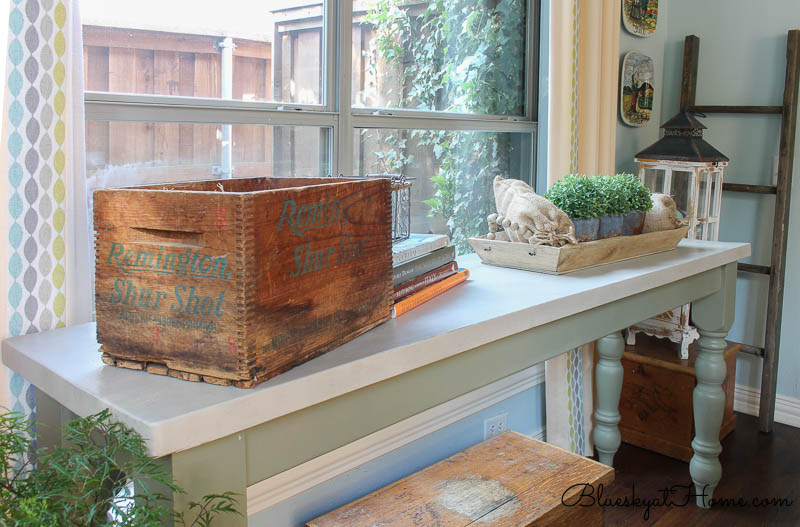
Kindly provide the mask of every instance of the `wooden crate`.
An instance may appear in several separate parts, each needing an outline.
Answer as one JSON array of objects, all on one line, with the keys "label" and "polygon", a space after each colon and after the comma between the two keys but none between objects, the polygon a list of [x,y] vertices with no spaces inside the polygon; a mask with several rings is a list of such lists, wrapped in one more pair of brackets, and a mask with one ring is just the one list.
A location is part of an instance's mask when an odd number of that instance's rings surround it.
[{"label": "wooden crate", "polygon": [[485,264],[501,266],[552,274],[562,274],[578,270],[670,250],[675,249],[680,240],[685,237],[688,227],[684,226],[673,230],[655,232],[632,236],[617,237],[589,242],[585,242],[561,247],[535,246],[526,243],[510,242],[505,231],[497,232],[495,240],[489,240],[485,236],[469,238],[469,243]]},{"label": "wooden crate", "polygon": [[249,178],[94,191],[94,227],[96,231],[96,296],[97,336],[106,363],[192,380],[245,387],[252,386],[338,346],[390,318],[392,301],[391,198],[390,181],[316,178]]},{"label": "wooden crate", "polygon": [[[624,379],[619,408],[621,419],[619,428],[623,441],[674,458],[689,461],[693,454],[691,442],[695,434],[693,412],[693,391],[696,384],[694,364],[698,354],[697,342],[689,347],[689,359],[679,359],[680,345],[664,339],[638,334],[636,346],[626,346],[622,361]],[[741,348],[739,344],[729,343],[723,355],[727,368],[727,375],[723,384],[726,400],[720,436],[721,440],[735,428],[736,416],[733,410],[737,351]]]},{"label": "wooden crate", "polygon": [[[308,523],[308,527],[403,527],[422,526],[461,527],[477,525],[518,527],[533,526],[563,526],[602,527],[604,519],[603,507],[591,503],[588,497],[580,498],[583,491],[598,498],[598,487],[611,485],[615,476],[613,468],[514,432],[505,432],[316,519]],[[586,485],[592,485],[592,495]]]}]

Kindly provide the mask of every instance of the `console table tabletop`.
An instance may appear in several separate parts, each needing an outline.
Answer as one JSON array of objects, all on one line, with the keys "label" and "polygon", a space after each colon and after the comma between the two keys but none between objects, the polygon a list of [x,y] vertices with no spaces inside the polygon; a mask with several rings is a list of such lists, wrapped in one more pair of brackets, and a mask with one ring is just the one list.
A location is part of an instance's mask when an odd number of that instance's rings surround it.
[{"label": "console table tabletop", "polygon": [[749,244],[683,240],[675,250],[557,276],[484,265],[474,254],[457,260],[471,271],[470,280],[400,317],[388,322],[327,353],[251,389],[216,386],[107,366],[101,362],[93,323],[7,339],[2,344],[2,361],[42,391],[43,419],[55,414],[46,408],[49,403],[83,417],[109,407],[116,418],[145,436],[151,456],[169,459],[174,477],[190,492],[176,499],[175,507],[210,492],[238,491],[403,419],[588,342],[600,339],[597,375],[598,399],[594,440],[602,461],[610,464],[619,442],[617,406],[622,379],[620,329],[687,302],[696,302],[692,314],[701,334],[701,352],[710,361],[707,369],[698,358],[698,386],[694,395],[708,411],[699,413],[707,422],[698,428],[692,476],[697,484],[716,486],[719,442],[712,436],[719,400],[715,347],[733,323],[736,261],[751,255]]}]

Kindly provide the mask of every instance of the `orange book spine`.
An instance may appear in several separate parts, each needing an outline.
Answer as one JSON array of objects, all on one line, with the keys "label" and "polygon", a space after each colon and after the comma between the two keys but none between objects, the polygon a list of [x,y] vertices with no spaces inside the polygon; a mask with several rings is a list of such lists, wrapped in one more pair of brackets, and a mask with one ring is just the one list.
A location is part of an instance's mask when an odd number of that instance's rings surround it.
[{"label": "orange book spine", "polygon": [[394,304],[392,311],[392,318],[395,318],[424,303],[465,281],[469,278],[469,269],[463,269],[457,273],[418,292]]}]

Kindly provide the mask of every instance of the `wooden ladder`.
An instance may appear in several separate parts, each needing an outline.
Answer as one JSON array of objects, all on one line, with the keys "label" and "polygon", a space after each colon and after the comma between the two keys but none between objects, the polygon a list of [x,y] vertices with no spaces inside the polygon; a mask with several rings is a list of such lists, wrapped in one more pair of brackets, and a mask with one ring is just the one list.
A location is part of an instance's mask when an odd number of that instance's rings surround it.
[{"label": "wooden ladder", "polygon": [[682,111],[731,114],[773,114],[781,116],[781,125],[777,186],[723,183],[723,191],[744,192],[775,195],[774,224],[770,266],[738,263],[738,271],[770,275],[767,304],[765,343],[764,348],[742,344],[742,351],[764,358],[761,387],[759,414],[759,429],[763,432],[770,432],[773,426],[782,313],[792,174],[798,106],[798,90],[800,70],[800,30],[789,30],[787,41],[787,58],[783,104],[779,106],[702,106],[695,103],[699,49],[699,38],[691,34],[685,38],[680,107]]}]

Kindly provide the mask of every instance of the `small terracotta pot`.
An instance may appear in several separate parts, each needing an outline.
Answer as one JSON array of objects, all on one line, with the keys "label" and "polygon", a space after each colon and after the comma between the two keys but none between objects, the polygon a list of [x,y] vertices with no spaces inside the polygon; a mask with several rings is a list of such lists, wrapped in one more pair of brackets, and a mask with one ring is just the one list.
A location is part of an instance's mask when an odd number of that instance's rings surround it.
[{"label": "small terracotta pot", "polygon": [[581,242],[593,241],[598,239],[598,233],[600,224],[600,220],[598,217],[593,219],[573,219],[572,221],[575,227],[575,235],[578,241]]},{"label": "small terracotta pot", "polygon": [[646,212],[642,211],[637,211],[633,210],[623,216],[622,235],[623,236],[637,235],[642,233]]},{"label": "small terracotta pot", "polygon": [[605,239],[620,236],[622,229],[623,215],[605,215],[600,218],[600,225],[598,239]]}]

